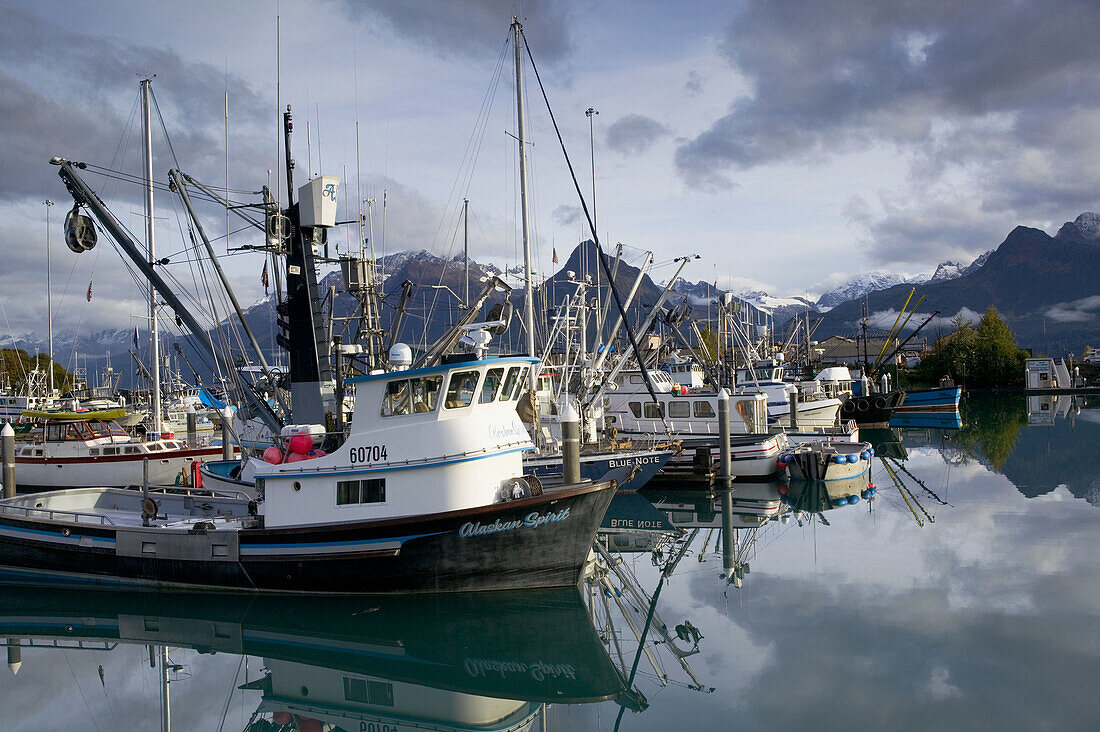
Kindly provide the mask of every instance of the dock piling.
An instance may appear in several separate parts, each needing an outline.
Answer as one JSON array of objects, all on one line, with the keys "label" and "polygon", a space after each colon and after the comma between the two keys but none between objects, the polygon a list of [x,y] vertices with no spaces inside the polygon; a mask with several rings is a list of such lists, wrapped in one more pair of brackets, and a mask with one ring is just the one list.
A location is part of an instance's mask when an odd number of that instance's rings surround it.
[{"label": "dock piling", "polygon": [[561,411],[562,443],[563,473],[563,482],[567,485],[572,485],[580,482],[580,417],[571,401],[567,400],[565,406]]},{"label": "dock piling", "polygon": [[230,433],[230,427],[233,416],[231,411],[227,408],[222,410],[221,428],[222,446],[222,459],[228,461],[233,459],[233,452]]},{"label": "dock piling", "polygon": [[186,412],[186,418],[187,440],[189,446],[193,449],[198,447],[198,438],[197,415],[194,406],[189,406]]},{"label": "dock piling", "polygon": [[2,443],[3,481],[5,498],[14,497],[16,493],[15,470],[15,433],[10,423],[6,423],[0,432],[0,443]]},{"label": "dock piling", "polygon": [[721,471],[722,487],[728,490],[731,486],[731,446],[729,406],[730,402],[730,395],[726,389],[722,388],[717,396],[720,439],[719,447]]}]

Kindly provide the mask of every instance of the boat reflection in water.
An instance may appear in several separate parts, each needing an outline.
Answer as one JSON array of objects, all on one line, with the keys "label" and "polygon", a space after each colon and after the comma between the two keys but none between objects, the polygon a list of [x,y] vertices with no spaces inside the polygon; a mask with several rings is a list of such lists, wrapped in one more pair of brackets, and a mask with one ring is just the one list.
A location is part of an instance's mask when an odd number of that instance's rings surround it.
[{"label": "boat reflection in water", "polygon": [[862,474],[848,479],[831,481],[792,481],[783,493],[783,502],[796,514],[802,513],[820,516],[825,511],[855,506],[871,499],[877,492],[877,488],[870,478],[870,470]]},{"label": "boat reflection in water", "polygon": [[201,652],[262,656],[266,673],[238,688],[262,692],[262,700],[244,729],[271,730],[293,722],[300,729],[520,730],[529,728],[544,704],[577,704],[613,700],[630,709],[644,708],[644,698],[628,691],[622,671],[611,662],[577,589],[433,596],[244,598],[194,594],[82,592],[49,588],[0,586],[0,635],[10,638],[9,657],[27,648],[69,648],[98,641],[101,649],[121,644],[182,647]]}]

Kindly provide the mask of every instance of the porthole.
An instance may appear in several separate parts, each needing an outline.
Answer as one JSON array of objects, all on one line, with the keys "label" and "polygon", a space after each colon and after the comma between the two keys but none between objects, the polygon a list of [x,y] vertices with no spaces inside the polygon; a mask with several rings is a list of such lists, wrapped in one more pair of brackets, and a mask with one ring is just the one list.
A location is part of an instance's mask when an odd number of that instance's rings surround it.
[{"label": "porthole", "polygon": [[293,490],[298,493],[301,489],[301,483],[297,481],[296,480],[293,484]]}]

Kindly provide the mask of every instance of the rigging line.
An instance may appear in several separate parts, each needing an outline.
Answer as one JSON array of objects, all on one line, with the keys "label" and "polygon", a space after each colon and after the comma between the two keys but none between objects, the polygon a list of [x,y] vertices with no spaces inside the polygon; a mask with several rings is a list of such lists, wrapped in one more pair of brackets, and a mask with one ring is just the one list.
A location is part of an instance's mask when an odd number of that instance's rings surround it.
[{"label": "rigging line", "polygon": [[[0,311],[3,315],[4,319],[12,345],[12,351],[16,352],[16,338],[7,315],[6,309],[4,308],[2,299],[0,299]],[[27,380],[27,373],[22,359],[14,352],[13,357],[22,375],[24,382]]]},{"label": "rigging line", "polygon": [[177,170],[181,168],[173,146],[163,117],[154,91],[150,83],[149,90],[161,129],[164,135],[165,142],[167,146],[174,164],[174,166]]},{"label": "rigging line", "polygon": [[[456,192],[460,187],[460,183],[466,178],[466,186],[463,190],[468,193],[476,160],[475,155],[469,165],[469,172],[464,177],[463,172],[472,155],[471,150],[475,149],[480,152],[480,144],[475,145],[474,141],[478,139],[478,128],[480,124],[482,138],[487,127],[490,102],[495,99],[495,88],[499,83],[499,79],[508,47],[507,39],[503,44],[488,88],[483,96],[482,104],[459,165],[459,171],[452,184],[443,213],[432,241],[432,247],[434,251],[449,211],[457,228],[458,215],[457,208],[452,211],[453,203],[456,199]],[[447,249],[444,257],[445,263],[441,268],[437,286],[442,285],[454,246],[453,242]],[[440,293],[437,289],[434,294],[432,306],[434,312]],[[481,124],[483,117],[485,122]]]},{"label": "rigging line", "polygon": [[62,656],[65,658],[75,683],[88,711],[88,716],[91,720],[96,730],[98,731],[99,727],[96,721],[88,700],[76,675],[71,662],[68,656],[68,652],[64,649],[62,649]]},{"label": "rigging line", "polygon": [[603,269],[615,300],[625,329],[649,393],[655,402],[659,401],[652,385],[645,360],[641,354],[634,331],[630,326],[626,311],[620,298],[605,257],[602,252],[597,231],[595,230],[589,210],[564,143],[561,133],[549,102],[548,96],[524,35],[521,29],[520,34],[545,103],[577,193],[595,245],[597,259]]}]

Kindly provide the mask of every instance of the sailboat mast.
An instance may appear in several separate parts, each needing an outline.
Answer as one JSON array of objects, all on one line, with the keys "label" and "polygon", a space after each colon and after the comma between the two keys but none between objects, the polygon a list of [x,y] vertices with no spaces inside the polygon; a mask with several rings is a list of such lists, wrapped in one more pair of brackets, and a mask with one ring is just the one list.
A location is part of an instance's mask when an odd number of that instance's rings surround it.
[{"label": "sailboat mast", "polygon": [[[517,17],[513,17],[512,27],[514,44],[517,104],[517,125],[519,152],[519,167],[522,225],[522,237],[524,257],[525,315],[528,356],[535,357],[534,318],[534,301],[533,296],[527,191],[527,172],[522,73],[522,26]],[[535,368],[529,371],[529,388],[534,391],[537,374]]]},{"label": "sailboat mast", "polygon": [[[145,201],[146,239],[148,260],[151,264],[156,262],[154,232],[153,183],[150,110],[151,79],[143,79],[141,83],[142,106]],[[162,422],[160,378],[159,332],[156,314],[156,291],[151,283],[149,287],[150,353],[150,375],[152,384],[151,401],[151,414],[155,432],[159,435],[163,427]]]}]

